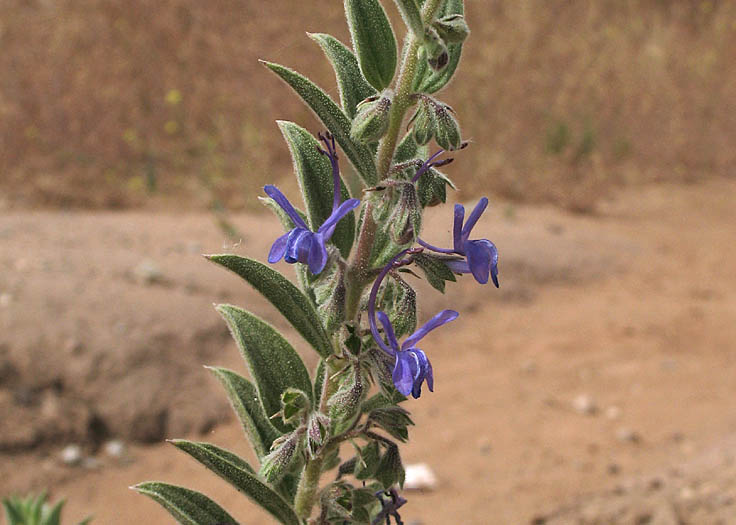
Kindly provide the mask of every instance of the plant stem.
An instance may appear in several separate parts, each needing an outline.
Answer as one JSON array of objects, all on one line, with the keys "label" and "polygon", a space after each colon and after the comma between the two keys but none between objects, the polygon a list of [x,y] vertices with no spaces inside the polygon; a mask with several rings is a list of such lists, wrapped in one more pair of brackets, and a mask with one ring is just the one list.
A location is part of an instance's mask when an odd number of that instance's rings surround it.
[{"label": "plant stem", "polygon": [[295,500],[295,509],[298,516],[305,520],[310,517],[316,499],[319,480],[322,470],[323,457],[318,457],[307,461],[299,483]]},{"label": "plant stem", "polygon": [[[413,31],[409,31],[405,40],[401,64],[390,111],[388,131],[379,144],[378,155],[378,168],[379,180],[388,177],[405,114],[411,105],[412,85],[415,76],[418,58],[418,53],[421,42]],[[441,0],[427,0],[423,8],[422,17],[425,24],[431,24],[440,6]]]}]

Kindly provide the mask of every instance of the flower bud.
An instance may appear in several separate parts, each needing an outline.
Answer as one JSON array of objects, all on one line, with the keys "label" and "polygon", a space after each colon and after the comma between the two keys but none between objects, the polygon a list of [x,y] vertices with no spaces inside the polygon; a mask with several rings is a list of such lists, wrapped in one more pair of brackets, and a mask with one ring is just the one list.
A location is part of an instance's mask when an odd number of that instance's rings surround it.
[{"label": "flower bud", "polygon": [[457,43],[462,43],[470,35],[470,30],[463,15],[459,14],[454,14],[439,19],[433,24],[439,35],[447,44]]},{"label": "flower bud", "polygon": [[423,47],[425,52],[427,62],[431,69],[437,72],[443,71],[449,62],[449,55],[447,47],[437,30],[432,27],[425,28]]},{"label": "flower bud", "polygon": [[336,393],[332,395],[328,401],[329,416],[334,427],[332,434],[336,435],[341,433],[348,429],[355,421],[360,414],[360,407],[365,396],[366,391],[359,367],[355,366],[348,371],[348,375],[343,382],[343,384]]},{"label": "flower bud", "polygon": [[446,150],[455,150],[460,148],[462,144],[461,134],[459,125],[454,116],[454,110],[448,105],[440,102],[434,105],[435,115],[435,140],[440,147]]},{"label": "flower bud", "polygon": [[317,284],[314,288],[318,306],[318,310],[329,332],[334,332],[340,327],[345,318],[345,299],[346,289],[344,281],[344,273],[342,269],[338,267],[337,271],[326,280]]},{"label": "flower bud", "polygon": [[262,459],[259,474],[266,479],[269,483],[274,484],[281,480],[285,474],[295,469],[300,460],[299,448],[301,447],[301,438],[302,432],[298,431],[282,436],[273,442],[270,453]]},{"label": "flower bud", "polygon": [[450,179],[444,174],[438,170],[431,168],[421,176],[417,183],[417,193],[422,207],[432,207],[446,202],[447,196],[447,186],[453,189],[457,189]]},{"label": "flower bud", "polygon": [[330,421],[327,416],[319,412],[315,412],[310,415],[307,425],[307,450],[311,458],[313,458],[319,455],[322,451],[322,447],[327,441],[329,434]]},{"label": "flower bud", "polygon": [[366,99],[357,105],[357,113],[352,122],[351,129],[351,137],[355,140],[364,143],[369,143],[378,141],[387,132],[389,125],[389,117],[393,94],[391,90],[386,90],[379,96],[373,96]]},{"label": "flower bud", "polygon": [[421,146],[426,145],[433,137],[436,125],[434,112],[431,110],[430,103],[426,97],[421,97],[418,102],[416,111],[408,123],[413,126],[413,132],[416,143]]},{"label": "flower bud", "polygon": [[397,183],[395,191],[397,192],[398,198],[395,207],[388,220],[390,237],[398,244],[402,245],[413,241],[420,232],[421,227],[422,211],[414,184],[409,182],[404,183]]}]

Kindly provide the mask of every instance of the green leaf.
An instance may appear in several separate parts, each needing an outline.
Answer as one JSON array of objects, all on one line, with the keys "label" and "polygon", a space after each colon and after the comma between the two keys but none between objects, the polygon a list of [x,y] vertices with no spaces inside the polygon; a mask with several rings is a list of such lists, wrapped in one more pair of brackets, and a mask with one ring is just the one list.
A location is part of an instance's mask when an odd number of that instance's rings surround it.
[{"label": "green leaf", "polygon": [[65,501],[61,500],[53,506],[45,517],[43,521],[44,525],[60,525],[61,515]]},{"label": "green leaf", "polygon": [[273,425],[266,415],[258,397],[257,389],[251,382],[234,372],[225,368],[208,367],[225,388],[229,399],[247,436],[251,442],[255,452],[259,459],[263,457],[269,453],[271,445],[281,434]]},{"label": "green leaf", "polygon": [[[288,145],[292,157],[295,174],[305,202],[307,206],[307,220],[312,231],[316,231],[327,219],[332,214],[333,196],[333,181],[331,164],[329,158],[318,151],[321,145],[308,131],[294,123],[286,121],[276,121]],[[337,224],[331,242],[337,246],[343,257],[348,258],[354,240],[355,232],[355,214],[351,212]],[[350,198],[346,186],[341,182],[341,203]]]},{"label": "green leaf", "polygon": [[324,359],[320,359],[314,374],[314,392],[315,406],[319,407],[321,401],[321,397],[325,376],[325,372],[326,364]]},{"label": "green leaf", "polygon": [[[215,308],[225,319],[254,379],[266,414],[270,418],[281,409],[281,394],[290,386],[312,394],[312,387],[306,367],[297,353],[278,331],[262,320],[250,313],[232,305],[219,305]],[[277,419],[272,419],[274,426],[284,433],[289,428]]]},{"label": "green leaf", "polygon": [[210,255],[208,259],[227,268],[242,277],[274,305],[304,338],[323,358],[332,354],[332,345],[313,304],[298,288],[276,271],[261,263],[251,259],[233,255]]},{"label": "green leaf", "polygon": [[[443,88],[448,84],[455,72],[460,61],[463,43],[452,43],[447,45],[449,57],[449,61],[446,67],[440,72],[436,72],[431,69],[428,64],[423,49],[420,55],[413,83],[413,91],[418,92],[431,94],[437,92]],[[464,14],[463,0],[447,0],[438,15],[438,18],[454,14]]]},{"label": "green leaf", "polygon": [[330,35],[321,33],[309,33],[309,37],[319,44],[334,69],[339,91],[342,108],[351,120],[357,113],[356,107],[363,100],[377,93],[375,89],[367,82],[363,76],[356,58],[350,49],[341,42]]},{"label": "green leaf", "polygon": [[332,100],[325,92],[305,77],[294,71],[278,64],[262,61],[266,66],[282,78],[304,101],[334,136],[364,182],[368,186],[376,185],[378,178],[373,154],[368,146],[353,141],[350,135],[351,122],[345,113]]},{"label": "green leaf", "polygon": [[388,18],[382,6],[378,0],[345,0],[344,4],[354,49],[358,59],[363,75],[376,90],[381,91],[390,85],[395,73],[397,61],[397,46],[395,37]]},{"label": "green leaf", "polygon": [[283,524],[290,525],[300,525],[299,519],[288,503],[260,479],[251,467],[242,459],[235,454],[211,444],[194,442],[183,440],[172,440],[171,443],[194,458],[220,477],[227,481],[267,511]]},{"label": "green leaf", "polygon": [[420,37],[422,36],[424,27],[419,6],[416,0],[395,0],[401,14],[408,28],[416,35]]},{"label": "green leaf", "polygon": [[415,255],[414,261],[420,269],[422,269],[430,285],[444,294],[445,286],[445,281],[456,282],[455,276],[445,263],[442,262],[442,258],[429,255],[423,253]]},{"label": "green leaf", "polygon": [[159,482],[144,482],[130,488],[148,496],[160,504],[182,525],[239,525],[236,521],[221,507],[206,496],[198,492],[177,486]]}]

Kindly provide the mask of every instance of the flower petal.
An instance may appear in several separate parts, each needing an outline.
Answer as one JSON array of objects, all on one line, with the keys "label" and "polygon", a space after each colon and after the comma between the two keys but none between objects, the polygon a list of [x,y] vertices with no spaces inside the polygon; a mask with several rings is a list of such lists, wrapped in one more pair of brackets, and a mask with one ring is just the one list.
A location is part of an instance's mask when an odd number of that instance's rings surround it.
[{"label": "flower petal", "polygon": [[454,260],[449,260],[444,262],[445,264],[453,273],[460,274],[471,273],[468,263],[466,259],[456,259]]},{"label": "flower petal", "polygon": [[271,248],[269,253],[268,258],[269,263],[275,263],[282,259],[286,251],[287,247],[287,240],[291,231],[281,236],[275,240]]},{"label": "flower petal", "polygon": [[413,389],[414,378],[418,369],[418,364],[416,356],[412,353],[408,352],[398,352],[396,356],[396,361],[392,376],[393,381],[396,388],[402,395],[407,396],[411,394]]},{"label": "flower petal", "polygon": [[414,347],[415,344],[432,330],[441,326],[455,319],[459,316],[458,312],[451,310],[442,310],[405,340],[401,347],[402,350],[406,350]]},{"label": "flower petal", "polygon": [[382,324],[387,338],[390,346],[394,351],[399,352],[399,346],[393,328],[387,315],[384,312],[380,311],[377,314],[378,319]]},{"label": "flower petal", "polygon": [[418,368],[414,381],[412,391],[412,396],[415,398],[420,398],[422,384],[426,378],[430,391],[433,391],[433,381],[431,365],[425,353],[420,349],[415,349],[410,351],[417,358]]},{"label": "flower petal", "polygon": [[332,213],[323,224],[319,227],[318,232],[325,234],[325,239],[328,240],[332,235],[334,228],[341,219],[360,204],[360,199],[349,199],[344,202],[336,209]]},{"label": "flower petal", "polygon": [[307,225],[282,192],[272,185],[266,185],[264,188],[265,193],[271,197],[287,214],[298,228],[309,229]]},{"label": "flower petal", "polygon": [[462,226],[465,214],[465,210],[463,206],[459,204],[455,204],[454,209],[453,234],[453,245],[455,252],[463,254],[462,253],[463,244],[462,239]]},{"label": "flower petal", "polygon": [[487,284],[490,272],[492,254],[488,246],[480,241],[467,241],[465,244],[465,249],[469,266],[472,273],[477,282],[481,284]]},{"label": "flower petal", "polygon": [[489,202],[487,198],[483,196],[479,201],[471,213],[466,222],[462,230],[462,238],[466,241],[471,231],[487,207]]},{"label": "flower petal", "polygon": [[328,260],[328,254],[325,245],[325,240],[323,235],[319,233],[315,234],[310,234],[312,238],[308,256],[308,265],[312,274],[316,275],[322,272],[326,265]]},{"label": "flower petal", "polygon": [[298,262],[307,263],[313,233],[306,229],[296,228],[289,233],[289,234],[285,256],[285,262],[292,264]]}]

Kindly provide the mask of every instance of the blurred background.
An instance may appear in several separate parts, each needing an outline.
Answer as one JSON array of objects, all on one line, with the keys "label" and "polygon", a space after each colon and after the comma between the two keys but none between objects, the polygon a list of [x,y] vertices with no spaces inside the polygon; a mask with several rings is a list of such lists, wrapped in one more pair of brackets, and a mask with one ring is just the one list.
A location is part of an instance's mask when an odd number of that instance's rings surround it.
[{"label": "blurred background", "polygon": [[[456,79],[439,96],[454,107],[471,146],[446,170],[461,190],[450,199],[467,202],[488,194],[493,206],[479,229],[500,247],[502,288],[497,292],[464,280],[442,297],[422,286],[424,317],[453,300],[464,322],[426,345],[438,373],[438,392],[411,405],[418,424],[405,460],[430,464],[438,485],[408,496],[407,523],[736,523],[736,419],[731,398],[736,385],[734,239],[736,232],[736,2],[709,0],[465,0],[471,32]],[[280,226],[262,211],[256,198],[267,181],[296,196],[289,154],[274,120],[293,120],[315,133],[321,128],[306,107],[258,59],[269,59],[305,73],[337,99],[331,66],[304,31],[330,33],[347,44],[349,37],[339,0],[158,0],[1,0],[0,15],[0,494],[51,489],[54,496],[68,496],[71,517],[97,514],[99,523],[168,523],[160,510],[125,487],[151,477],[207,489],[249,524],[270,521],[161,441],[166,438],[197,436],[248,454],[219,386],[199,367],[204,363],[244,369],[223,325],[210,306],[213,301],[246,305],[286,331],[299,350],[301,342],[266,304],[236,279],[202,261],[198,254],[229,250],[263,259]],[[449,208],[432,209],[426,235],[441,244],[448,232]],[[398,33],[404,30],[392,2],[384,1]]]}]

